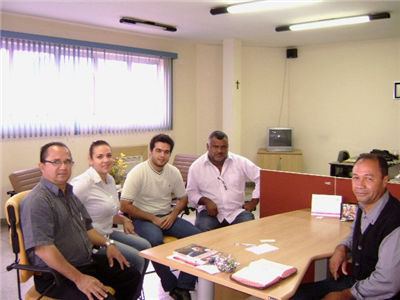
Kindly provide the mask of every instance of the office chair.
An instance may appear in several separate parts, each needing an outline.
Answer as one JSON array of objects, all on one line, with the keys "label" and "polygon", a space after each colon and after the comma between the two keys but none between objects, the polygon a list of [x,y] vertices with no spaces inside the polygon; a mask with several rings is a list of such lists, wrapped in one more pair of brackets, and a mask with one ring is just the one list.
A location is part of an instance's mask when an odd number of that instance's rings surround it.
[{"label": "office chair", "polygon": [[7,194],[11,196],[12,196],[20,192],[30,190],[40,181],[42,175],[40,170],[37,166],[37,168],[33,168],[22,170],[16,171],[10,174],[9,177],[11,184],[13,188],[13,191],[8,191]]},{"label": "office chair", "polygon": [[[174,159],[172,165],[176,167],[180,172],[186,188],[187,185],[187,180],[189,169],[193,162],[199,158],[200,157],[199,155],[177,154]],[[196,213],[196,217],[198,212],[196,208],[190,206],[186,206],[182,212],[181,217],[182,218],[185,214],[188,215],[190,214],[190,211],[194,211]],[[175,205],[176,199],[173,195],[173,205]]]},{"label": "office chair", "polygon": [[10,226],[10,242],[15,256],[15,260],[11,265],[7,266],[7,272],[16,269],[17,273],[18,291],[19,299],[22,300],[21,291],[21,283],[25,283],[33,276],[35,272],[50,273],[54,275],[54,282],[42,295],[37,292],[34,286],[29,289],[25,296],[26,300],[40,299],[49,300],[54,299],[44,296],[53,286],[59,284],[59,275],[54,271],[48,268],[42,268],[31,266],[30,267],[25,249],[23,237],[20,225],[19,207],[22,200],[30,191],[24,191],[12,196],[6,203],[6,215],[7,221]]},{"label": "office chair", "polygon": [[[21,229],[19,207],[22,200],[30,191],[28,190],[19,193],[11,197],[6,203],[6,215],[7,221],[10,227],[10,241],[15,257],[15,261],[10,265],[6,267],[7,271],[16,270],[17,274],[18,290],[19,300],[22,300],[21,289],[21,284],[26,282],[36,273],[45,273],[52,274],[54,278],[54,282],[41,294],[35,290],[35,286],[32,286],[25,295],[25,300],[33,300],[37,299],[50,300],[57,300],[44,295],[55,285],[59,285],[60,279],[60,274],[53,269],[33,266],[29,265],[27,254],[25,248],[23,235]],[[112,295],[116,293],[111,287],[107,287]]]}]

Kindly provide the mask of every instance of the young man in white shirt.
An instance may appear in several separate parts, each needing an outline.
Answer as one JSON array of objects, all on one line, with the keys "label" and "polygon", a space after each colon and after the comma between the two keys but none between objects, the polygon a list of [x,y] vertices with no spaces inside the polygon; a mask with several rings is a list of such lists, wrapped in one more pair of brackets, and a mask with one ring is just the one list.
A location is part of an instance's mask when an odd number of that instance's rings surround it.
[{"label": "young man in white shirt", "polygon": [[[179,213],[187,206],[188,200],[182,177],[178,169],[168,163],[170,157],[174,146],[173,140],[167,135],[163,134],[159,134],[152,138],[150,145],[150,156],[148,160],[138,165],[130,171],[124,185],[121,197],[121,211],[129,214],[133,219],[133,224],[138,235],[148,240],[153,247],[163,244],[163,236],[166,235],[182,238],[200,233],[200,230],[188,221],[178,217]],[[190,300],[191,298],[189,291],[194,290],[197,277],[180,271],[178,279],[167,266],[152,262],[156,272],[160,278],[164,290],[169,292],[173,299],[184,300]],[[178,200],[175,208],[171,211],[172,192]]]}]

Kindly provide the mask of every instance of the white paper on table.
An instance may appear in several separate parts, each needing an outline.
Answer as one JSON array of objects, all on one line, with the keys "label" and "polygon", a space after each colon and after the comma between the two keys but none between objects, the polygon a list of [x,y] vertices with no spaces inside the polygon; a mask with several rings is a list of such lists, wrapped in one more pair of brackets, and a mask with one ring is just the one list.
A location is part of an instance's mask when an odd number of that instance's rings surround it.
[{"label": "white paper on table", "polygon": [[340,217],[341,210],[342,196],[338,195],[329,195],[313,194],[312,196],[312,200],[311,211],[312,215],[320,216],[333,217]]},{"label": "white paper on table", "polygon": [[259,255],[265,253],[279,249],[278,247],[272,246],[268,244],[261,244],[261,245],[254,247],[247,248],[244,250],[250,251],[254,253]]},{"label": "white paper on table", "polygon": [[205,265],[201,265],[196,267],[196,268],[206,272],[210,274],[215,274],[220,273],[220,272],[217,267],[216,265],[206,264]]}]

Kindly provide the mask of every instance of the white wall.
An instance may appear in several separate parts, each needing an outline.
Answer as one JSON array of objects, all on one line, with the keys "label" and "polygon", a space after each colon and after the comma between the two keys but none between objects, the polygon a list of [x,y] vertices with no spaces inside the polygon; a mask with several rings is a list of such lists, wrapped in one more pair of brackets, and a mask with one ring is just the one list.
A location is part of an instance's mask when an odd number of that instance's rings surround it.
[{"label": "white wall", "polygon": [[207,144],[209,134],[215,130],[222,130],[222,87],[223,79],[222,70],[223,66],[222,61],[222,46],[201,45],[197,45],[197,66],[196,81],[197,85],[196,106],[197,136],[197,154],[201,154],[206,152],[206,142]]},{"label": "white wall", "polygon": [[285,66],[286,49],[275,49],[247,47],[242,50],[242,124],[244,128],[242,130],[242,154],[255,162],[257,161],[257,152],[258,148],[266,148],[267,144],[267,126],[284,126],[293,125],[287,123],[286,112],[283,111],[280,124],[278,124],[281,107],[282,91]]},{"label": "white wall", "polygon": [[348,150],[351,155],[357,155],[363,152],[369,152],[374,148],[391,150],[399,148],[399,123],[400,101],[393,99],[393,82],[400,80],[399,62],[400,58],[400,38],[390,40],[371,41],[348,44],[301,48],[300,56],[293,67],[292,94],[293,124],[298,131],[297,142],[298,147],[304,150],[305,171],[321,174],[328,171],[327,163],[336,159],[339,150]]},{"label": "white wall", "polygon": [[[400,148],[400,100],[392,100],[393,82],[400,81],[400,39],[390,39],[332,45],[301,47],[297,49],[300,57],[286,61],[286,49],[242,47],[242,92],[242,120],[241,154],[256,162],[257,149],[266,146],[266,126],[276,126],[279,119],[285,63],[287,61],[287,85],[290,77],[290,89],[285,91],[280,125],[295,127],[295,146],[303,151],[303,172],[329,175],[329,162],[336,160],[339,150],[348,150],[352,156],[369,151],[373,148],[381,148],[391,150]],[[168,132],[176,142],[174,153],[204,154],[208,135],[211,131],[222,128],[222,46],[199,45],[105,30],[3,14],[1,18],[1,29],[144,48],[178,53],[178,59],[174,64],[174,131]],[[39,159],[39,148],[51,139],[34,139],[36,140],[2,141],[0,146],[1,156],[1,218],[4,218],[4,204],[7,198],[6,191],[11,189],[8,176],[12,171],[36,166]],[[73,176],[83,172],[87,166],[86,159],[89,143],[100,136],[70,137],[61,139],[69,145],[76,161]],[[115,146],[140,145],[147,144],[155,133],[140,133],[123,136],[101,136]]]},{"label": "white wall", "polygon": [[[241,154],[256,162],[258,148],[266,148],[266,127],[271,126],[292,126],[295,130],[295,147],[303,150],[303,171],[309,173],[329,175],[329,162],[335,161],[340,150],[348,150],[352,156],[378,148],[392,150],[400,148],[400,100],[393,100],[393,83],[400,80],[400,39],[387,39],[350,43],[302,47],[298,48],[298,59],[286,59],[286,49],[247,47],[242,48],[242,139]],[[198,91],[198,149],[205,149],[207,135],[213,130],[208,124],[217,124],[222,118],[221,106],[222,97],[220,87],[221,79],[219,57],[223,49],[216,46],[197,46],[198,67],[197,71]],[[218,100],[213,108],[208,97],[213,97]],[[286,74],[285,91],[283,87],[286,64]],[[206,90],[199,94],[199,86]],[[199,64],[204,71],[199,71]]]},{"label": "white wall", "polygon": [[[390,39],[332,45],[303,47],[298,48],[298,59],[288,59],[290,67],[290,91],[285,91],[281,124],[293,126],[295,130],[295,147],[303,150],[303,172],[329,175],[329,162],[335,161],[340,150],[348,150],[352,156],[378,148],[391,150],[400,148],[400,100],[393,100],[393,83],[400,80],[400,39]],[[243,88],[242,123],[244,128],[242,132],[242,154],[255,162],[257,148],[266,146],[266,126],[277,126],[282,95],[283,76],[286,53],[285,49],[247,48],[242,51]]]}]

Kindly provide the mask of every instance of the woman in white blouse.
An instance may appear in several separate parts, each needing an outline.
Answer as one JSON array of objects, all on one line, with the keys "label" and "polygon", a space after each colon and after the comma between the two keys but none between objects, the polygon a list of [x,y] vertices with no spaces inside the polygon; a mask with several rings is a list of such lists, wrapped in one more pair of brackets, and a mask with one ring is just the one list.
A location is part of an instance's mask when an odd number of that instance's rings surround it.
[{"label": "woman in white blouse", "polygon": [[[90,147],[88,160],[91,167],[82,174],[74,178],[71,182],[74,192],[85,206],[92,219],[94,228],[99,232],[108,238],[114,240],[117,247],[126,258],[142,275],[142,282],[148,265],[148,261],[139,255],[139,251],[146,249],[151,247],[150,243],[136,234],[131,220],[119,213],[120,205],[115,182],[113,178],[109,173],[113,165],[113,158],[111,146],[105,141],[101,140],[97,140],[92,143]],[[113,224],[123,224],[123,232],[118,230],[113,230]],[[135,299],[139,298],[141,292],[142,284],[138,288]],[[101,248],[97,253],[102,254],[106,254],[105,248]]]}]

